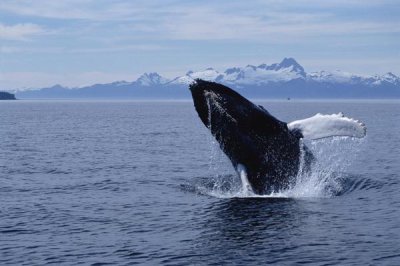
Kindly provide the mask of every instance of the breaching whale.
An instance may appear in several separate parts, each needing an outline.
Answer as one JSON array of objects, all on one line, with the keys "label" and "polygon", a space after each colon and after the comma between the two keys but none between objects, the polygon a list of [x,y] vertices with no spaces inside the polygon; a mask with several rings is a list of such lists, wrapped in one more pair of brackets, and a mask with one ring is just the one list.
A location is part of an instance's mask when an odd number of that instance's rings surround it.
[{"label": "breaching whale", "polygon": [[193,99],[195,108],[201,120],[218,142],[223,152],[227,155],[235,169],[241,176],[243,188],[257,194],[263,194],[288,188],[299,171],[308,168],[313,160],[313,156],[309,149],[301,143],[302,138],[316,139],[334,136],[364,137],[366,133],[366,128],[364,124],[350,118],[345,117],[341,114],[325,115],[318,114],[313,117],[288,123],[282,122],[270,114],[264,107],[254,104],[233,90],[221,84],[197,79],[189,86]]}]

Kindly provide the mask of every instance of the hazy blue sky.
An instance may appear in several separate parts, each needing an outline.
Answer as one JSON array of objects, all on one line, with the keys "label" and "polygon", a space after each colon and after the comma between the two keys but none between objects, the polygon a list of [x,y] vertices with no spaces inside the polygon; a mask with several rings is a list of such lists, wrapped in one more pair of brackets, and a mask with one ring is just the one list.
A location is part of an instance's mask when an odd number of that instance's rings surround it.
[{"label": "hazy blue sky", "polygon": [[309,71],[339,69],[360,74],[381,74],[390,71],[400,76],[400,0],[340,0],[334,1],[318,0],[213,1],[131,0],[0,0],[0,89],[48,86],[58,83],[69,86],[77,86],[119,80],[134,80],[144,72],[155,71],[167,77],[182,75],[188,70],[202,70],[208,66],[223,71],[226,67],[278,62],[284,57],[293,57]]}]

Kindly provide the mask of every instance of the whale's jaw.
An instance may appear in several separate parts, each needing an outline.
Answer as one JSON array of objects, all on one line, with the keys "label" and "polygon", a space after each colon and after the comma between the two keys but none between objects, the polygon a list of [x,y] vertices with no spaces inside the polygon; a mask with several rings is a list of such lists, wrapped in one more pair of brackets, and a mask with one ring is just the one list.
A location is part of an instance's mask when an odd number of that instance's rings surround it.
[{"label": "whale's jaw", "polygon": [[292,132],[288,129],[286,123],[280,121],[271,115],[263,108],[254,104],[233,90],[221,84],[199,80],[190,85],[195,108],[203,124],[208,128],[219,143],[221,148],[231,161],[234,167],[238,170],[238,165],[243,165],[247,172],[247,177],[253,191],[258,194],[262,194],[286,188],[293,177],[297,174],[299,167],[300,154],[299,135]]}]

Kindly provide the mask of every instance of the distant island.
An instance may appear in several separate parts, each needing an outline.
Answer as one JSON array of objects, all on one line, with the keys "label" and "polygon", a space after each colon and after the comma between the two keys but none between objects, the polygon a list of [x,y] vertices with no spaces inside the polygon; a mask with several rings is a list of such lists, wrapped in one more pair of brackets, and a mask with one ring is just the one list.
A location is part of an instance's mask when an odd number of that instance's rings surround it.
[{"label": "distant island", "polygon": [[229,68],[222,72],[209,68],[202,71],[188,71],[185,75],[170,79],[163,77],[157,73],[145,73],[135,81],[118,81],[106,84],[98,84],[77,88],[68,88],[60,85],[56,85],[51,87],[32,90],[16,91],[16,96],[20,99],[47,99],[51,98],[66,99],[80,99],[84,98],[101,99],[192,99],[187,86],[198,78],[205,80],[221,83],[234,89],[246,97],[269,99],[336,99],[400,99],[400,78],[391,72],[381,75],[358,75],[338,70],[330,72],[326,71],[308,72],[293,58],[284,58],[281,62],[269,65],[263,64],[257,66],[251,65]]},{"label": "distant island", "polygon": [[15,95],[11,93],[5,92],[0,92],[0,100],[16,100]]}]

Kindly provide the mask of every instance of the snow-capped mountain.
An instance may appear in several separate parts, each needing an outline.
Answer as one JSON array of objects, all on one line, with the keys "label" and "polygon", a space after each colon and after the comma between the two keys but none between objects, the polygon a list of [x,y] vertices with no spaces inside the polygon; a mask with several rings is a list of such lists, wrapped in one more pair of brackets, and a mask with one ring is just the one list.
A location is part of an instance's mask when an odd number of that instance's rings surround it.
[{"label": "snow-capped mountain", "polygon": [[390,72],[387,73],[381,76],[377,75],[374,76],[367,79],[366,81],[372,84],[373,85],[380,85],[383,83],[391,84],[400,85],[400,77],[397,76]]},{"label": "snow-capped mountain", "polygon": [[106,84],[98,84],[81,88],[70,89],[58,85],[50,88],[19,92],[16,97],[27,98],[76,98],[80,97],[107,98],[190,98],[188,85],[196,79],[202,79],[225,84],[250,97],[259,97],[274,98],[278,97],[319,98],[381,98],[400,98],[400,78],[391,72],[381,75],[358,75],[339,70],[333,71],[321,71],[307,73],[301,65],[293,58],[284,58],[281,62],[269,65],[261,64],[257,66],[249,65],[242,67],[233,67],[221,72],[211,67],[201,71],[188,71],[185,75],[170,79],[163,77],[157,73],[145,73],[133,82],[120,81]]},{"label": "snow-capped mountain", "polygon": [[310,82],[325,83],[335,84],[335,83],[352,85],[359,84],[375,86],[373,85],[379,85],[383,82],[396,85],[400,84],[400,78],[392,73],[388,73],[382,76],[377,75],[371,76],[356,75],[351,73],[338,70],[330,72],[324,71],[306,73],[303,67],[293,58],[285,58],[279,63],[275,63],[271,65],[263,64],[256,66],[252,65],[248,65],[244,67],[235,67],[226,69],[223,73],[211,68],[205,70],[196,72],[190,71],[183,76],[177,77],[171,80],[167,85],[188,85],[198,78],[202,79],[226,84],[232,86],[261,86],[270,83],[283,83],[295,80],[302,80]]},{"label": "snow-capped mountain", "polygon": [[180,85],[187,85],[191,83],[196,79],[200,79],[212,81],[216,81],[217,79],[221,74],[217,71],[212,68],[207,68],[206,70],[197,72],[189,71],[183,76],[179,77],[177,77],[170,82],[171,85],[175,84]]},{"label": "snow-capped mountain", "polygon": [[269,65],[263,64],[258,66],[248,65],[243,68],[238,67],[230,68],[221,73],[212,68],[208,68],[205,70],[196,72],[190,71],[186,73],[186,75],[173,79],[169,84],[179,84],[186,85],[191,83],[198,78],[206,80],[229,84],[230,85],[260,85],[272,82],[288,81],[294,79],[304,79],[306,75],[304,68],[291,58],[285,58],[281,63]]},{"label": "snow-capped mountain", "polygon": [[332,83],[340,83],[355,84],[357,83],[364,82],[369,78],[365,76],[355,75],[351,73],[342,71],[340,70],[336,70],[331,72],[326,71],[312,72],[308,74],[307,75],[307,79],[311,81],[321,82]]},{"label": "snow-capped mountain", "polygon": [[161,76],[157,73],[153,72],[154,73],[145,73],[139,77],[136,81],[137,84],[141,86],[153,86],[166,84],[170,80]]}]

